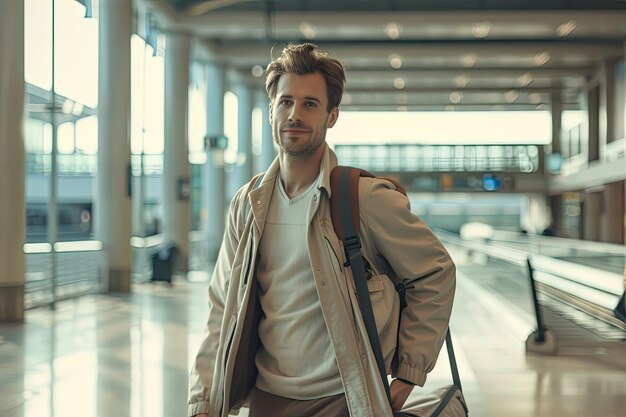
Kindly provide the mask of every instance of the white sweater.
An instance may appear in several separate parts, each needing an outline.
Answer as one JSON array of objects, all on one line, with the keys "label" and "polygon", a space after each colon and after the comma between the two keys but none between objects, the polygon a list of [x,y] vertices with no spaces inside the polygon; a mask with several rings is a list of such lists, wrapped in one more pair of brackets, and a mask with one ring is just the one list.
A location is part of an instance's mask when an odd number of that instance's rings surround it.
[{"label": "white sweater", "polygon": [[315,399],[344,392],[334,353],[323,317],[318,295],[315,287],[307,245],[307,211],[319,181],[315,181],[306,191],[290,200],[285,192],[281,180],[277,179],[260,245],[260,255],[257,271],[260,302],[265,316],[259,324],[259,334],[262,345],[256,356],[256,363],[259,373],[256,384],[259,389],[276,395],[299,400]]}]

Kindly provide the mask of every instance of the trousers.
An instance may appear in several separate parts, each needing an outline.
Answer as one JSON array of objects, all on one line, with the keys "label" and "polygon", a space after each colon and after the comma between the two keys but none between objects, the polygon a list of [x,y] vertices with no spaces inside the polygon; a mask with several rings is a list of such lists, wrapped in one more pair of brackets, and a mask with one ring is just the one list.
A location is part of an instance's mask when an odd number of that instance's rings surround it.
[{"label": "trousers", "polygon": [[249,417],[349,417],[349,412],[347,403],[344,394],[340,394],[311,400],[295,400],[271,394],[254,387],[249,397],[249,404],[250,410]]}]

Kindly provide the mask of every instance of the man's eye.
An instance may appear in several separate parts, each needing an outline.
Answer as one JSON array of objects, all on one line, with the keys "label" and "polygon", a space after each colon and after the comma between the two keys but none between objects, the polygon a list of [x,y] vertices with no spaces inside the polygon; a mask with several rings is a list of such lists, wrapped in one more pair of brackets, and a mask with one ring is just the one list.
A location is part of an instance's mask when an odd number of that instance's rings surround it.
[{"label": "man's eye", "polygon": [[290,100],[284,99],[285,100],[281,100],[280,103],[281,104],[285,105],[289,105],[291,102]]},{"label": "man's eye", "polygon": [[313,102],[307,102],[304,104],[308,107],[316,107],[317,105],[317,103]]}]

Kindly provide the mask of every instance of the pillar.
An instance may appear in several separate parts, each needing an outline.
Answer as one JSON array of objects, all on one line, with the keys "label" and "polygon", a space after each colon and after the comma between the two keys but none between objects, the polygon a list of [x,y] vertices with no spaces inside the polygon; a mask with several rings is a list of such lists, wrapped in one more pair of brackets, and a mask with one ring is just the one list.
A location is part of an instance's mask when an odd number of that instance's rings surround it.
[{"label": "pillar", "polygon": [[239,82],[234,91],[238,100],[238,136],[237,140],[238,146],[236,167],[235,168],[233,182],[230,187],[230,197],[235,194],[233,193],[251,179],[253,175],[252,135],[252,113],[253,107],[251,90],[244,82]]},{"label": "pillar", "polygon": [[261,154],[259,160],[259,170],[264,171],[268,169],[276,156],[276,152],[273,139],[272,130],[269,117],[269,98],[265,90],[257,92],[257,106],[262,110],[262,124],[261,133],[262,137],[261,150]]},{"label": "pillar", "polygon": [[595,188],[593,189],[585,190],[583,208],[583,231],[582,238],[586,240],[601,241],[602,224],[601,226],[602,218],[602,190]]},{"label": "pillar", "polygon": [[[207,209],[206,232],[209,262],[216,261],[225,229],[225,219],[227,209],[225,175],[224,170],[224,150],[206,147],[207,161],[204,168],[204,177],[203,198],[204,204]],[[224,69],[216,64],[210,64],[206,65],[207,94],[206,99],[207,137],[224,135],[224,111],[225,75]]]},{"label": "pillar", "polygon": [[190,46],[189,36],[182,34],[170,33],[167,37],[165,59],[165,99],[163,187],[163,229],[166,241],[174,244],[178,251],[176,268],[181,271],[186,272],[188,268],[190,211],[189,196],[189,183],[190,169],[188,159],[187,128]]},{"label": "pillar", "polygon": [[560,90],[551,93],[551,109],[552,131],[552,153],[562,153],[562,141],[563,139],[561,134],[562,126],[562,95]]},{"label": "pillar", "polygon": [[23,321],[24,313],[25,258],[23,248],[25,237],[25,156],[23,134],[24,96],[24,0],[0,2],[0,78],[0,322]]},{"label": "pillar", "polygon": [[99,97],[97,203],[95,209],[97,237],[102,241],[105,256],[104,271],[109,291],[116,292],[129,292],[131,280],[132,250],[130,245],[131,229],[130,166],[130,40],[132,32],[132,5],[124,0],[100,0],[99,23]]},{"label": "pillar", "polygon": [[624,236],[624,215],[625,211],[624,202],[624,194],[625,180],[605,184],[603,195],[603,203],[604,211],[602,219],[602,241],[619,244],[625,243]]}]

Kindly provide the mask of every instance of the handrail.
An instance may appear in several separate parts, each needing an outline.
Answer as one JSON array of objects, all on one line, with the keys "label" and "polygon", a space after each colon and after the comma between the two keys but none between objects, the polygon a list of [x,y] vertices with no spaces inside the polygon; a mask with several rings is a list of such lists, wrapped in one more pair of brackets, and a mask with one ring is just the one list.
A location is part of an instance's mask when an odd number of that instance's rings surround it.
[{"label": "handrail", "polygon": [[[554,258],[517,249],[508,248],[495,243],[482,240],[463,240],[458,235],[444,231],[436,231],[443,240],[470,250],[479,252],[521,267],[527,266],[531,283],[534,288],[535,281],[543,285],[542,289],[552,288],[584,301],[583,305],[577,304],[578,308],[595,317],[609,318],[609,323],[623,329],[624,316],[618,314],[621,303],[620,297],[624,297],[624,282],[622,276],[616,273],[602,270]],[[541,319],[538,315],[538,327],[541,327]],[[596,307],[592,311],[588,303]],[[618,323],[615,319],[620,319]]]}]

